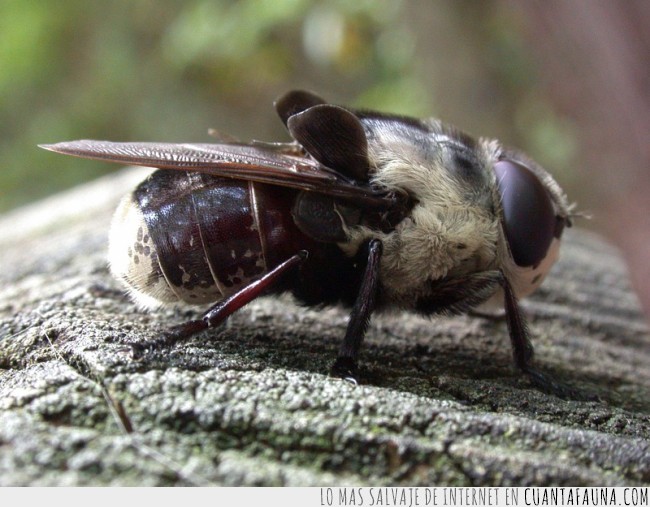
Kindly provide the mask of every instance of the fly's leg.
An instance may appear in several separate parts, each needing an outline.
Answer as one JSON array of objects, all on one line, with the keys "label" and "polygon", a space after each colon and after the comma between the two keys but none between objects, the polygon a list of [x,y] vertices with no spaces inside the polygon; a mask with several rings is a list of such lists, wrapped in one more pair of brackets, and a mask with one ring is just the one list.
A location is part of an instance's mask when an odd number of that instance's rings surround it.
[{"label": "fly's leg", "polygon": [[261,295],[268,289],[274,286],[287,272],[303,262],[307,258],[308,252],[301,251],[267,273],[258,280],[254,281],[226,299],[220,301],[206,311],[201,319],[189,321],[173,327],[157,339],[132,345],[134,355],[139,358],[146,351],[151,351],[171,346],[180,341],[186,340],[193,335],[206,329],[216,327],[236,311]]},{"label": "fly's leg", "polygon": [[379,270],[382,251],[382,245],[380,241],[375,239],[368,242],[368,257],[359,292],[352,310],[343,342],[339,350],[337,358],[331,370],[332,375],[343,378],[352,382],[357,383],[357,361],[359,352],[363,339],[368,327],[370,318],[375,306],[379,283]]},{"label": "fly's leg", "polygon": [[586,400],[597,400],[597,396],[587,395],[557,381],[550,376],[539,371],[531,366],[534,352],[526,322],[511,286],[504,275],[501,280],[505,298],[505,314],[512,345],[515,364],[521,371],[525,373],[536,387],[543,391],[565,399]]}]

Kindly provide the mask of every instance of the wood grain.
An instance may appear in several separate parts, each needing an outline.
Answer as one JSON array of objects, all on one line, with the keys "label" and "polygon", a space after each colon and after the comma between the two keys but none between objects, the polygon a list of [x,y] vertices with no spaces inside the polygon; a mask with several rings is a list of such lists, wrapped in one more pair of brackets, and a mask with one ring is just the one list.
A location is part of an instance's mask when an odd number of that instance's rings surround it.
[{"label": "wood grain", "polygon": [[601,402],[564,401],[536,390],[513,369],[505,321],[468,316],[430,320],[407,314],[383,315],[372,320],[363,355],[363,385],[357,387],[326,375],[345,330],[347,315],[342,309],[307,310],[282,299],[257,300],[230,319],[224,327],[201,334],[183,345],[140,362],[132,361],[127,343],[155,338],[162,329],[196,315],[194,310],[173,308],[147,314],[137,310],[112,279],[106,265],[106,241],[111,214],[119,198],[143,176],[142,170],[128,170],[0,217],[0,402],[0,485],[544,485],[617,485],[650,484],[650,335],[618,252],[599,237],[576,228],[567,231],[562,258],[538,293],[525,302],[539,367],[581,390],[599,395]]}]

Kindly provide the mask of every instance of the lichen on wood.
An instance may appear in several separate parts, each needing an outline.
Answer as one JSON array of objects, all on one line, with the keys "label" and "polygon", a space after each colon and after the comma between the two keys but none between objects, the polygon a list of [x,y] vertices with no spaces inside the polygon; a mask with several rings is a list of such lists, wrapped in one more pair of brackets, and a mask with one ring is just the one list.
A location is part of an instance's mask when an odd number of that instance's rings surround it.
[{"label": "lichen on wood", "polygon": [[380,315],[372,320],[362,356],[362,385],[355,386],[327,375],[346,326],[347,313],[339,308],[312,310],[283,299],[261,298],[231,317],[225,325],[140,361],[133,361],[128,344],[154,338],[163,330],[199,313],[181,306],[147,314],[137,309],[111,277],[106,264],[106,240],[112,212],[120,196],[144,176],[142,170],[128,170],[0,217],[0,439],[3,449],[0,472],[1,485],[536,485],[622,485],[650,483],[650,335],[617,250],[596,235],[577,228],[567,230],[561,260],[538,292],[524,302],[536,349],[536,365],[580,390],[598,395],[599,401],[563,400],[534,389],[513,367],[506,325],[502,320],[468,316],[430,320],[407,314]]}]

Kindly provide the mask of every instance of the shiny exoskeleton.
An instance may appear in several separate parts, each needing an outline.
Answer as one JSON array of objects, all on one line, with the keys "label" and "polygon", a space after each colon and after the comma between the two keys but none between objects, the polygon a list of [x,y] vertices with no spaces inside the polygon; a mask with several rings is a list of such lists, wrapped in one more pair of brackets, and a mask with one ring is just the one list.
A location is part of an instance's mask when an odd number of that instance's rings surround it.
[{"label": "shiny exoskeleton", "polygon": [[572,392],[531,367],[533,349],[518,299],[536,290],[557,258],[562,231],[570,224],[570,209],[566,197],[552,177],[528,157],[491,139],[475,139],[434,119],[424,120],[335,106],[308,92],[294,91],[276,101],[276,110],[295,141],[275,144],[226,142],[209,144],[119,143],[104,141],[76,141],[43,147],[71,155],[159,168],[122,201],[114,219],[109,252],[112,272],[123,281],[136,301],[147,308],[175,300],[198,304],[215,303],[202,318],[178,325],[155,341],[139,346],[139,351],[165,346],[219,323],[247,303],[262,294],[290,291],[299,301],[308,305],[339,303],[352,307],[348,328],[333,369],[335,375],[356,379],[358,353],[373,310],[394,307],[430,315],[463,313],[497,296],[503,300],[516,364],[539,387],[567,396]]},{"label": "shiny exoskeleton", "polygon": [[[313,236],[328,234],[320,221],[314,225],[313,219],[320,220],[325,212],[318,205],[332,205],[332,201],[314,204],[298,190],[249,181],[211,176],[196,172],[157,170],[122,201],[115,215],[110,238],[110,256],[112,272],[126,284],[134,298],[143,306],[151,308],[163,303],[183,302],[191,304],[212,303],[234,294],[263,276],[299,251],[309,251],[309,259],[300,269],[288,271],[271,290],[278,292],[291,289],[298,299],[307,304],[345,302],[354,301],[359,281],[355,267],[359,260],[345,255],[335,244],[320,241]],[[314,229],[314,233],[309,235],[302,231],[298,224],[305,230]]]}]

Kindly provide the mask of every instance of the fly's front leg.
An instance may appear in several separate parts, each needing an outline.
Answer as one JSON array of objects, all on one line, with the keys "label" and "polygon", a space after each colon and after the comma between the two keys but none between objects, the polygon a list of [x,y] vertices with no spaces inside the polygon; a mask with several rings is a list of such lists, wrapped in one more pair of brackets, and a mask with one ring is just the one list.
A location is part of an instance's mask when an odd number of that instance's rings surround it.
[{"label": "fly's front leg", "polygon": [[507,279],[503,276],[500,282],[504,290],[506,319],[513,349],[513,354],[516,365],[528,376],[533,384],[542,391],[553,394],[559,397],[578,400],[597,400],[597,397],[580,392],[555,380],[550,376],[539,371],[531,366],[534,351],[529,335],[528,327],[513,290]]},{"label": "fly's front leg", "polygon": [[357,383],[357,361],[360,348],[369,323],[370,318],[375,306],[379,283],[379,273],[382,245],[379,240],[371,240],[368,244],[368,258],[358,295],[351,313],[343,343],[340,348],[337,358],[331,370],[332,375]]},{"label": "fly's front leg", "polygon": [[282,263],[259,279],[251,283],[229,297],[218,302],[205,313],[201,319],[189,321],[172,328],[155,340],[134,344],[133,349],[135,357],[140,357],[146,351],[151,351],[171,346],[180,341],[184,340],[201,331],[220,325],[233,313],[261,295],[267,290],[275,285],[285,273],[302,263],[307,257],[308,253],[305,251],[301,251]]}]

